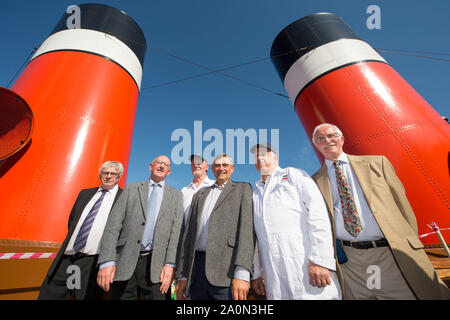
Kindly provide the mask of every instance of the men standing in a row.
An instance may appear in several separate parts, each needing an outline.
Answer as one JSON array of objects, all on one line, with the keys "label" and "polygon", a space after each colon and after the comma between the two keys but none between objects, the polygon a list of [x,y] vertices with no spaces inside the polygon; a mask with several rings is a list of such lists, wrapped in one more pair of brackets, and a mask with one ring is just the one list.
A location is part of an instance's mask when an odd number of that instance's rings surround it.
[{"label": "men standing in a row", "polygon": [[252,268],[254,249],[253,215],[252,208],[252,187],[247,183],[241,183],[235,182],[230,179],[234,169],[233,159],[222,153],[213,160],[212,168],[216,181],[214,185],[199,191],[193,197],[186,228],[183,235],[177,267],[177,299],[182,299],[185,293],[194,300],[246,300],[250,286],[250,276]]},{"label": "men standing in a row", "polygon": [[[106,161],[99,170],[99,176],[101,183],[100,187],[81,190],[70,213],[68,221],[68,233],[43,282],[38,299],[67,299],[72,292],[67,283],[68,277],[80,275],[79,288],[73,288],[73,298],[77,300],[88,299],[97,299],[101,297],[102,291],[97,285],[97,263],[100,242],[108,216],[113,205],[117,200],[122,190],[117,185],[123,172],[123,167],[120,162],[112,161]],[[78,267],[72,269],[72,265]],[[75,285],[78,281],[74,281]]]},{"label": "men standing in a row", "polygon": [[[346,299],[448,299],[449,292],[444,283],[439,279],[428,258],[419,239],[416,218],[406,197],[404,188],[387,158],[383,156],[356,156],[348,155],[343,152],[344,136],[337,126],[323,123],[315,128],[312,138],[313,143],[325,158],[325,162],[319,171],[312,176],[316,182],[325,200],[337,238],[342,243],[348,262],[341,265],[344,277],[344,290]],[[379,281],[369,282],[369,276],[380,276]]]},{"label": "men standing in a row", "polygon": [[170,287],[174,274],[177,251],[183,220],[182,196],[181,192],[165,183],[165,178],[171,173],[169,157],[159,155],[149,166],[151,173],[150,180],[128,184],[112,211],[107,223],[102,241],[99,259],[100,269],[98,273],[98,283],[106,292],[111,288],[111,299],[127,299],[138,300],[142,294],[144,299],[157,300],[170,300]]},{"label": "men standing in a row", "polygon": [[253,194],[254,216],[254,226],[257,238],[257,252],[255,252],[255,274],[252,283],[255,292],[260,295],[266,294],[268,299],[299,299],[303,300],[318,299],[341,299],[341,292],[339,283],[336,273],[336,261],[334,257],[334,244],[329,216],[321,194],[316,185],[309,175],[302,170],[290,167],[283,169],[278,166],[278,154],[274,151],[269,143],[261,143],[252,147],[251,152],[255,154],[255,166],[262,176],[255,184]]},{"label": "men standing in a row", "polygon": [[193,154],[190,156],[191,166],[191,170],[193,177],[192,182],[181,190],[183,196],[183,200],[184,220],[186,224],[193,196],[201,189],[208,187],[214,184],[214,180],[210,179],[207,175],[207,173],[209,166],[208,162],[202,157],[198,155]]}]

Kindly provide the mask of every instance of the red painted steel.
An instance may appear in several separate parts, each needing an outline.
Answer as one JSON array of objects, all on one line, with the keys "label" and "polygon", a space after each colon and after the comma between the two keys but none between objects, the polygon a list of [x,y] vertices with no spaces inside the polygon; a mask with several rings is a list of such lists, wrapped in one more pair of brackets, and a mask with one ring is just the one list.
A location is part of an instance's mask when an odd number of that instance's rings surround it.
[{"label": "red painted steel", "polygon": [[[295,103],[295,109],[307,133],[311,137],[314,126],[326,122],[335,124],[342,130],[345,137],[344,151],[350,154],[384,155],[390,160],[405,188],[407,196],[416,215],[420,234],[431,231],[426,225],[434,221],[442,228],[450,227],[450,180],[449,176],[450,126],[390,65],[379,62],[367,62],[347,66],[331,72],[316,80],[303,91]],[[438,236],[434,235],[421,239],[425,243],[439,243]],[[443,231],[444,238],[450,242],[450,232]],[[323,156],[316,150],[317,155],[322,163]]]},{"label": "red painted steel", "polygon": [[[12,88],[27,101],[33,111],[35,119],[35,129],[28,149],[0,178],[0,194],[4,195],[0,204],[0,239],[14,239],[57,242],[62,242],[67,232],[67,219],[78,192],[82,189],[100,185],[98,170],[102,163],[108,160],[121,161],[127,169],[139,90],[132,78],[122,67],[107,59],[90,53],[67,51],[57,51],[41,55],[30,62]],[[122,177],[120,185],[124,186],[126,179],[126,172]]]}]

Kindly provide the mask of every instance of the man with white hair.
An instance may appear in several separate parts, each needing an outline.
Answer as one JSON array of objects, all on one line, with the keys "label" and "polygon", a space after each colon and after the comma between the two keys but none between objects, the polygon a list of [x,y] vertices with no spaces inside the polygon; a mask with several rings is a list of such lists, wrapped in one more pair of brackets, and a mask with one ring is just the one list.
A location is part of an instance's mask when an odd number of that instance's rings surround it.
[{"label": "man with white hair", "polygon": [[[99,253],[99,246],[110,211],[117,200],[122,190],[117,184],[121,177],[124,169],[122,163],[115,161],[106,161],[99,170],[100,187],[81,190],[70,213],[68,220],[68,232],[62,245],[48,272],[40,291],[38,299],[43,300],[53,300],[66,299],[71,295],[75,300],[88,299],[97,299],[101,297],[102,291],[97,285],[96,280],[98,267],[96,266]],[[68,289],[67,278],[73,274],[69,268],[74,265],[80,267],[80,286],[72,291]]]},{"label": "man with white hair", "polygon": [[278,164],[278,155],[269,143],[261,143],[251,147],[251,152],[255,154],[255,166],[262,176],[255,184],[253,191],[254,217],[254,226],[257,238],[257,248],[254,262],[255,268],[254,279],[251,284],[258,295],[266,295],[268,299],[293,299],[310,300],[341,299],[340,285],[335,271],[336,265],[331,227],[327,211],[321,194],[314,182],[305,171],[290,167],[281,169]]},{"label": "man with white hair", "polygon": [[403,185],[395,173],[393,166],[384,155],[350,155],[343,152],[344,136],[341,130],[333,124],[325,123],[314,128],[312,139],[313,143],[325,159],[324,164],[312,177],[317,184],[325,200],[336,237],[347,257],[347,262],[339,265],[344,277],[344,291],[346,299],[449,299],[449,292],[445,285],[439,278],[428,259],[418,235],[416,218],[406,196]]}]

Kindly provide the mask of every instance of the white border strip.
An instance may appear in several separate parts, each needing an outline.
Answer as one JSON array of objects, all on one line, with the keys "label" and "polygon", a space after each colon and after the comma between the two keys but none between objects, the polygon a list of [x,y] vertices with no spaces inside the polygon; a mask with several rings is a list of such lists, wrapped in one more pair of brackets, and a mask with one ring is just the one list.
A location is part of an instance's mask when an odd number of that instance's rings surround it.
[{"label": "white border strip", "polygon": [[299,93],[310,81],[327,72],[335,68],[351,63],[364,60],[373,60],[386,62],[371,46],[362,40],[352,39],[341,39],[323,45],[317,48],[312,50],[297,60],[290,68],[286,74],[284,81],[284,85],[292,104],[294,104],[296,98]]},{"label": "white border strip", "polygon": [[33,59],[47,52],[62,50],[77,50],[89,52],[107,57],[118,64],[131,74],[140,89],[142,77],[142,67],[139,60],[133,51],[121,41],[115,37],[101,32],[87,29],[68,29],[56,33],[48,37],[43,43],[33,57]]}]

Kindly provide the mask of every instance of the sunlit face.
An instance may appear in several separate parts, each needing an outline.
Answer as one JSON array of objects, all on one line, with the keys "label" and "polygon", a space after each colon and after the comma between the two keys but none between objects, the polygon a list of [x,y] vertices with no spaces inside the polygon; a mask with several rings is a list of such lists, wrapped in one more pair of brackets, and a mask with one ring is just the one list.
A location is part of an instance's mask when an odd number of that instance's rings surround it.
[{"label": "sunlit face", "polygon": [[199,157],[194,157],[191,161],[191,169],[193,176],[200,176],[206,173],[209,167],[209,164],[201,158]]},{"label": "sunlit face", "polygon": [[337,159],[343,151],[344,137],[339,135],[334,127],[330,126],[325,126],[318,129],[314,137],[315,145],[321,154],[328,160],[333,161]]},{"label": "sunlit face", "polygon": [[171,173],[170,164],[170,160],[168,157],[164,156],[158,156],[149,166],[149,168],[151,172],[151,178],[154,182],[158,182],[162,181]]},{"label": "sunlit face", "polygon": [[262,174],[260,175],[270,175],[277,165],[278,155],[271,151],[264,148],[258,148],[255,154],[255,166],[257,170]]},{"label": "sunlit face", "polygon": [[112,189],[118,182],[120,178],[119,170],[115,168],[111,167],[107,167],[102,169],[100,174],[101,186],[103,189],[108,190]]},{"label": "sunlit face", "polygon": [[212,165],[212,170],[215,177],[218,182],[224,182],[229,180],[233,172],[235,167],[231,164],[230,160],[226,157],[214,161]]}]

